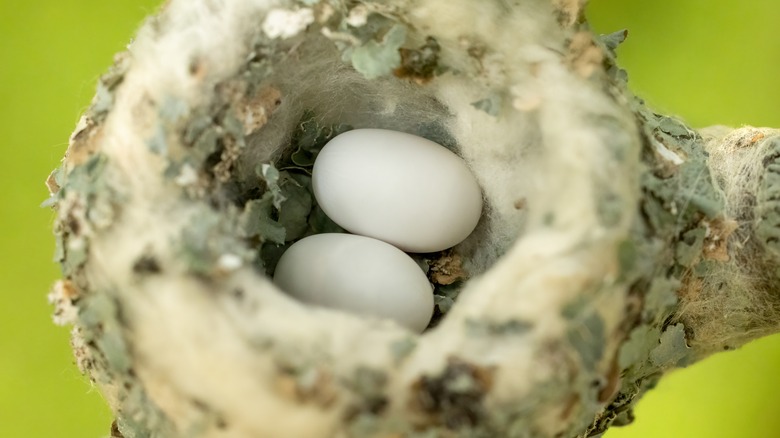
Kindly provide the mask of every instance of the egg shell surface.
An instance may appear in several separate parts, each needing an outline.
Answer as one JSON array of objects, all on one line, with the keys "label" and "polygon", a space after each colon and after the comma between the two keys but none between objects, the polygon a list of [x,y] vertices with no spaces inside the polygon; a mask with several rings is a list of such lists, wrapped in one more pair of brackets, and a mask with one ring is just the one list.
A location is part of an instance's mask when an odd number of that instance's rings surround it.
[{"label": "egg shell surface", "polygon": [[369,237],[336,233],[326,233],[309,236],[293,244],[280,258],[274,274],[274,283],[288,294],[306,303],[347,311],[352,313],[392,319],[411,330],[419,333],[425,329],[431,318],[434,305],[432,287],[419,265],[409,256],[390,244]]},{"label": "egg shell surface", "polygon": [[443,250],[462,242],[476,227],[482,212],[482,192],[474,176],[461,158],[441,145],[426,139],[402,132],[378,129],[358,129],[338,135],[323,147],[315,161],[312,176],[313,191],[319,205],[332,220],[350,232],[382,240],[408,252],[424,253]]}]

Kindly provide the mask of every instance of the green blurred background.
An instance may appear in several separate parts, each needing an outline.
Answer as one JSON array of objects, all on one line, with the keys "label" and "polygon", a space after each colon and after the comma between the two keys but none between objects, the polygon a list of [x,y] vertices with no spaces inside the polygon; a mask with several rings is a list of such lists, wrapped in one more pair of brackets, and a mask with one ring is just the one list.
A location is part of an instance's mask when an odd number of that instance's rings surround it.
[{"label": "green blurred background", "polygon": [[[91,98],[98,75],[110,65],[113,53],[122,50],[144,17],[155,10],[161,0],[0,0],[0,164],[0,223],[4,230],[0,243],[2,289],[0,307],[0,438],[98,438],[107,436],[111,417],[98,392],[78,373],[68,347],[68,329],[53,326],[45,294],[58,275],[58,268],[50,262],[54,244],[51,235],[52,212],[37,207],[48,196],[42,182],[63,154],[69,134]],[[619,51],[621,64],[629,71],[631,87],[659,110],[679,115],[695,126],[752,124],[780,127],[780,74],[780,0],[731,1],[727,0],[592,0],[589,13],[595,31],[605,33],[628,27],[631,36]],[[780,336],[754,342],[736,352],[722,354],[669,376],[639,404],[635,425],[610,431],[605,438],[720,437],[780,438]]]}]

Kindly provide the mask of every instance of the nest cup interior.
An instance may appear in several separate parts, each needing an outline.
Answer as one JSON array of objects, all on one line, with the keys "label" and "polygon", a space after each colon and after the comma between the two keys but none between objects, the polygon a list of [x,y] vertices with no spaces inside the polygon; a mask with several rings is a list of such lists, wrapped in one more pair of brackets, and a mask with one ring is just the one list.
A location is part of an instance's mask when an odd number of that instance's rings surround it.
[{"label": "nest cup interior", "polygon": [[325,130],[341,125],[343,130],[366,128],[386,129],[410,133],[431,140],[457,153],[459,146],[448,129],[453,120],[451,111],[436,99],[431,90],[405,79],[390,77],[368,80],[341,59],[341,54],[329,39],[308,35],[302,44],[295,44],[295,53],[274,66],[274,72],[257,86],[261,89],[267,87],[278,89],[281,95],[280,103],[269,118],[268,123],[247,138],[247,147],[237,165],[237,179],[246,185],[257,179],[255,173],[256,164],[269,162],[281,167],[283,163],[297,148],[294,137],[302,122],[313,122]]},{"label": "nest cup interior", "polygon": [[[342,59],[341,53],[331,40],[311,31],[280,43],[290,48],[276,51],[287,55],[270,61],[254,52],[238,80],[246,80],[247,93],[265,94],[274,98],[267,122],[246,137],[239,159],[235,161],[229,180],[223,183],[217,193],[218,197],[246,210],[248,203],[257,201],[270,191],[272,182],[263,177],[261,169],[264,164],[272,164],[280,173],[279,185],[284,199],[302,195],[312,207],[285,212],[285,203],[272,211],[271,218],[287,228],[283,241],[271,242],[264,238],[250,240],[250,245],[260,252],[262,270],[270,277],[281,254],[294,242],[305,236],[322,232],[341,231],[338,227],[314,218],[322,216],[311,191],[311,165],[318,149],[339,133],[358,128],[381,128],[409,133],[431,140],[459,154],[459,144],[449,130],[455,119],[452,111],[435,96],[433,87],[395,76],[367,79]],[[448,309],[467,278],[480,273],[482,267],[468,266],[468,257],[479,250],[480,244],[490,245],[490,241],[479,237],[485,233],[486,222],[483,218],[475,231],[452,252],[414,256],[422,264],[431,263],[446,253],[456,253],[463,261],[457,282],[446,285],[436,285],[439,297]],[[211,155],[215,159],[225,151],[222,147]],[[485,203],[483,216],[490,211],[490,205]],[[284,193],[286,183],[295,193]],[[446,308],[440,305],[434,314],[438,315]],[[309,217],[289,218],[290,213]],[[294,222],[292,229],[283,221]],[[300,186],[309,190],[301,195]],[[254,69],[266,74],[252,74]]]},{"label": "nest cup interior", "polygon": [[414,134],[431,140],[457,152],[456,141],[448,131],[448,126],[452,121],[452,114],[425,86],[394,77],[367,79],[342,60],[341,54],[331,40],[309,33],[299,42],[284,42],[294,47],[295,52],[273,66],[273,73],[259,84],[258,88],[270,87],[280,91],[280,103],[264,126],[247,139],[247,147],[238,167],[240,180],[253,180],[256,164],[264,161],[278,163],[297,148],[293,136],[302,121],[312,121],[324,128],[344,125],[347,129],[370,128],[390,129]]}]

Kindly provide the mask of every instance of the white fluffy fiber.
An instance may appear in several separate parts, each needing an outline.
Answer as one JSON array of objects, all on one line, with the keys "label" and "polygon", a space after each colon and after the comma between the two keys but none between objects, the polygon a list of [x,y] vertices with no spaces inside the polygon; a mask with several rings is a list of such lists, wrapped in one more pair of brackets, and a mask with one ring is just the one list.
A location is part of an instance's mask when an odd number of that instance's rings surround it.
[{"label": "white fluffy fiber", "polygon": [[[339,384],[362,365],[387,370],[392,396],[390,412],[402,415],[409,384],[422,373],[435,373],[452,354],[497,369],[495,389],[487,401],[497,407],[518,399],[548,372],[534,367],[535,342],[561,336],[560,307],[594,284],[608,284],[615,274],[615,244],[626,232],[632,218],[628,213],[610,228],[602,225],[596,205],[603,183],[615,188],[619,204],[628,205],[635,201],[638,140],[630,116],[595,84],[580,76],[563,61],[567,32],[559,27],[547,1],[409,0],[374,4],[408,20],[412,48],[432,34],[442,46],[442,63],[453,69],[423,86],[391,77],[368,82],[344,63],[330,40],[310,29],[267,81],[281,91],[283,102],[260,132],[252,136],[238,170],[249,176],[257,162],[275,158],[304,109],[313,109],[323,122],[412,131],[422,120],[444,122],[483,187],[488,207],[479,231],[462,246],[475,277],[440,327],[416,339],[417,349],[397,367],[389,344],[414,336],[389,322],[367,320],[333,311],[307,308],[288,298],[247,265],[212,283],[189,277],[172,244],[192,219],[216,213],[181,196],[180,188],[163,180],[164,158],[149,151],[147,143],[158,128],[158,106],[170,96],[187,103],[187,112],[211,102],[213,85],[233,76],[246,59],[253,36],[261,32],[269,11],[292,11],[284,23],[266,23],[266,32],[291,39],[309,13],[294,12],[310,7],[314,18],[323,13],[322,4],[307,6],[291,1],[251,0],[171,0],[161,15],[146,24],[130,48],[132,62],[104,128],[101,150],[109,157],[109,173],[115,187],[128,196],[113,226],[94,235],[87,272],[95,290],[111,290],[124,308],[134,370],[154,402],[174,421],[181,434],[205,421],[195,399],[223,417],[228,429],[208,426],[206,436],[225,437],[287,436],[300,438],[333,436],[354,396]],[[327,409],[297,400],[280,388],[279,364],[289,362],[301,367],[312,366],[329,377],[338,396]],[[467,320],[520,318],[536,324],[529,343],[511,343],[498,339],[478,343],[464,334],[463,321]],[[158,255],[165,269],[162,274],[139,282],[129,268],[138,255],[148,250]],[[622,309],[622,290],[605,287],[602,312],[610,334]],[[498,93],[504,104],[496,117],[475,108],[471,103]],[[626,152],[618,164],[606,141],[618,130]],[[469,45],[484,46],[487,55],[479,63],[466,52]],[[592,129],[599,117],[616,121],[609,132]],[[236,301],[229,292],[239,287],[246,293],[244,301]],[[196,61],[206,76],[190,74]]]}]

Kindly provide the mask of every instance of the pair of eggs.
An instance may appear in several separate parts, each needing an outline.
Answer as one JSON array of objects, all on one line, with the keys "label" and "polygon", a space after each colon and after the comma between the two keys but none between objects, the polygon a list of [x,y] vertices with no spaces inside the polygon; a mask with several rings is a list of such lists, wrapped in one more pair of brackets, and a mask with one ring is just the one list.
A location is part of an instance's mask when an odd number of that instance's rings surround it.
[{"label": "pair of eggs", "polygon": [[462,159],[442,146],[423,138],[400,132],[377,129],[358,129],[341,134],[326,144],[316,158],[312,175],[313,191],[318,204],[331,219],[352,234],[320,234],[307,237],[293,244],[278,261],[273,280],[282,290],[304,302],[361,314],[392,319],[411,330],[422,332],[430,321],[434,307],[431,285],[419,265],[404,252],[427,253],[440,251],[460,243],[474,230],[481,215],[482,199],[480,187]]}]

